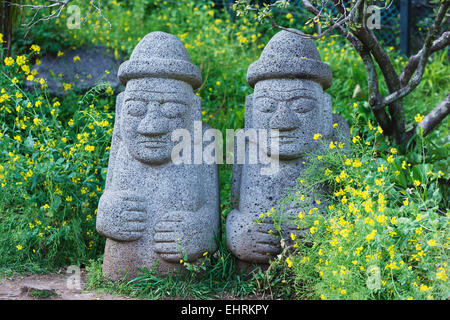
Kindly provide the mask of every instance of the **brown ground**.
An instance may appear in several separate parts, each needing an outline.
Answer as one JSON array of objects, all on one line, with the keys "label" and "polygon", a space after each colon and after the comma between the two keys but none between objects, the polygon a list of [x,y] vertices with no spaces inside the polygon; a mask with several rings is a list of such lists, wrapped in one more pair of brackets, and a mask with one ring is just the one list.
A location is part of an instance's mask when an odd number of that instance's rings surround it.
[{"label": "brown ground", "polygon": [[[129,297],[125,297],[108,294],[98,294],[94,292],[89,292],[77,289],[69,289],[67,285],[67,279],[70,275],[56,274],[31,274],[33,275],[21,276],[14,276],[0,279],[0,300],[50,300],[48,299],[57,300],[125,300],[132,299]],[[81,282],[81,288],[83,288],[85,279],[84,275],[82,273]],[[46,298],[41,298],[43,296],[50,296]],[[40,295],[41,297],[36,297],[36,295]]]}]

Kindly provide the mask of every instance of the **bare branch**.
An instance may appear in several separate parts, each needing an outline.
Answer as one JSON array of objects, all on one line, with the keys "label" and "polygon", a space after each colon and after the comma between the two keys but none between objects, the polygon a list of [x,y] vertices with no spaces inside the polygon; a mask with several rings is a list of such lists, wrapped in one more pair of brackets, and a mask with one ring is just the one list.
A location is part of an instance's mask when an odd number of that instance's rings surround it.
[{"label": "bare branch", "polygon": [[[35,11],[31,19],[28,23],[23,25],[27,30],[24,36],[26,36],[33,26],[38,23],[42,21],[48,21],[52,19],[56,19],[60,17],[63,11],[73,0],[45,0],[51,3],[38,5],[32,4],[23,4],[11,2],[6,2],[13,6],[21,8],[26,8]],[[103,16],[101,8],[101,0],[89,0],[90,4],[89,10],[87,15],[91,14],[91,11],[94,10],[97,14],[97,20],[99,16],[104,19],[109,25],[111,28],[111,23]],[[51,9],[53,10],[51,14],[38,18],[38,14],[44,9]]]},{"label": "bare branch", "polygon": [[[352,19],[355,12],[364,0],[358,0],[351,10],[348,15],[344,15],[339,19],[335,21],[330,21],[331,26],[324,31],[320,33],[316,36],[303,33],[297,30],[286,28],[281,26],[276,23],[272,16],[270,17],[272,26],[282,30],[291,32],[304,38],[309,38],[314,40],[318,40],[326,35],[330,32],[338,28],[341,28],[347,22]],[[318,16],[322,13],[318,9],[311,4],[309,0],[302,0],[304,5],[307,10],[317,16]]]},{"label": "bare branch", "polygon": [[380,109],[387,105],[389,105],[395,101],[404,97],[410,93],[418,86],[422,79],[427,61],[431,53],[431,48],[433,43],[435,39],[438,35],[443,20],[450,5],[450,1],[444,1],[440,6],[436,17],[428,33],[427,37],[421,50],[422,53],[418,62],[417,69],[413,76],[408,84],[384,98],[378,105],[374,106],[374,109]]},{"label": "bare branch", "polygon": [[448,94],[444,100],[429,113],[425,116],[423,120],[419,126],[423,128],[423,136],[428,135],[433,129],[439,125],[450,112],[450,94]]},{"label": "bare branch", "polygon": [[[420,59],[423,54],[423,48],[415,56],[411,56],[409,60],[405,66],[403,71],[400,77],[401,86],[404,87],[407,85],[412,76],[416,70],[419,63]],[[441,50],[447,47],[450,43],[450,31],[445,31],[438,39],[434,41],[430,49],[430,55],[437,51]]]}]

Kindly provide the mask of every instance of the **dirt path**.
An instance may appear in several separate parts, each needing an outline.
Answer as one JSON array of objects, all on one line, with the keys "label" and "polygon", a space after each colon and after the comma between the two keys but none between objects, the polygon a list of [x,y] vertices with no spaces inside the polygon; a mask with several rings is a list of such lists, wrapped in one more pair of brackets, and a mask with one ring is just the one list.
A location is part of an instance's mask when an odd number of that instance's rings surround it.
[{"label": "dirt path", "polygon": [[84,287],[84,276],[81,277],[81,289],[71,289],[67,280],[69,276],[60,274],[32,274],[34,275],[22,276],[17,276],[0,279],[0,300],[50,300],[48,299],[57,300],[127,300],[133,298],[112,295],[108,294],[98,294],[94,292],[83,292],[82,288]]}]

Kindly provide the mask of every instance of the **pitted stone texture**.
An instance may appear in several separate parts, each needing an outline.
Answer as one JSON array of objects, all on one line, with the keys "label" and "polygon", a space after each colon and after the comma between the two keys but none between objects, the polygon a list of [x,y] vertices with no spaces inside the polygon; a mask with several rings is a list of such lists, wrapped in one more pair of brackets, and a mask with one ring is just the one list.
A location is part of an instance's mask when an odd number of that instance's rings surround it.
[{"label": "pitted stone texture", "polygon": [[330,67],[326,64],[321,62],[319,53],[311,39],[303,38],[293,32],[285,31],[281,31],[274,36],[265,47],[261,55],[259,60],[251,64],[247,73],[247,81],[253,88],[257,82],[264,79],[287,78],[294,78],[311,79],[321,84],[324,90],[328,89],[331,85],[332,79],[332,73]]},{"label": "pitted stone texture", "polygon": [[130,60],[126,61],[120,66],[118,76],[120,80],[124,85],[131,79],[151,77],[177,79],[189,83],[195,89],[199,88],[202,82],[200,70],[191,63],[187,50],[178,38],[170,34],[162,32],[152,32],[144,37],[138,44],[133,51],[131,55]]},{"label": "pitted stone texture", "polygon": [[[180,80],[180,70],[169,64],[158,77],[149,75],[146,70],[134,70],[132,74],[121,74],[127,77],[125,91],[117,96],[116,115],[110,153],[105,191],[99,202],[97,216],[97,231],[107,238],[103,264],[103,273],[108,277],[115,280],[125,276],[136,277],[139,268],[152,268],[158,260],[158,271],[166,273],[183,269],[179,261],[187,255],[188,261],[194,261],[207,251],[211,253],[217,249],[214,238],[218,233],[219,221],[219,201],[217,165],[174,164],[171,159],[171,153],[174,143],[171,139],[172,132],[177,129],[188,129],[193,140],[194,121],[201,121],[201,101],[193,92],[192,83]],[[174,61],[178,59],[189,60],[180,41],[171,35],[158,32],[147,35],[139,44],[130,61],[150,61],[154,55],[162,54],[168,56]],[[172,44],[161,49],[160,41],[171,38]],[[145,56],[148,51],[152,53],[151,57]]]},{"label": "pitted stone texture", "polygon": [[[254,87],[254,93],[246,98],[245,129],[255,129],[278,130],[279,158],[279,171],[271,175],[261,175],[261,169],[267,165],[259,164],[251,164],[235,165],[233,169],[231,205],[232,209],[227,218],[226,227],[227,246],[241,262],[254,263],[264,266],[281,251],[279,238],[273,237],[276,232],[272,219],[268,219],[255,223],[259,216],[277,206],[291,188],[295,187],[298,178],[308,165],[305,155],[328,145],[329,141],[348,141],[348,126],[344,119],[332,113],[331,97],[323,91],[331,82],[331,73],[328,66],[321,62],[317,50],[310,40],[301,38],[284,30],[274,36],[262,53],[260,59],[249,67],[248,74],[249,83]],[[300,210],[306,211],[313,206],[314,199],[309,199],[301,206],[297,203],[289,203],[284,210],[288,219],[297,217]],[[282,225],[282,236],[288,243],[291,232],[301,238],[306,230],[299,230],[292,222],[288,221]],[[257,144],[257,151],[261,141],[249,139],[246,149],[247,154],[251,148],[250,144]],[[294,66],[299,63],[302,70],[310,70],[308,74],[297,71]],[[324,136],[322,141],[312,139],[317,132]],[[272,148],[268,147],[267,155],[273,157]],[[270,146],[270,135],[268,137],[266,145]],[[333,123],[338,123],[337,127],[333,129]],[[278,67],[276,74],[271,71]],[[286,69],[290,64],[294,67]],[[308,58],[299,59],[304,56]]]}]

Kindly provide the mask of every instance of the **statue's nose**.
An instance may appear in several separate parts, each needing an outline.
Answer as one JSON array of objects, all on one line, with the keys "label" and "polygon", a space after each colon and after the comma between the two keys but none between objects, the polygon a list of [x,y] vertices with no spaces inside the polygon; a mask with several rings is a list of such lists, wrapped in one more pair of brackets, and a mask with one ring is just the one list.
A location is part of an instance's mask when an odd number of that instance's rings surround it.
[{"label": "statue's nose", "polygon": [[284,101],[279,103],[279,107],[275,113],[270,120],[269,124],[271,129],[285,130],[286,131],[295,129],[299,127],[298,118],[296,114],[289,108],[286,101]]},{"label": "statue's nose", "polygon": [[165,134],[169,132],[169,127],[166,119],[160,115],[158,111],[159,103],[152,103],[148,105],[148,109],[146,114],[144,118],[140,122],[137,131],[140,134],[148,136],[156,136]]}]

